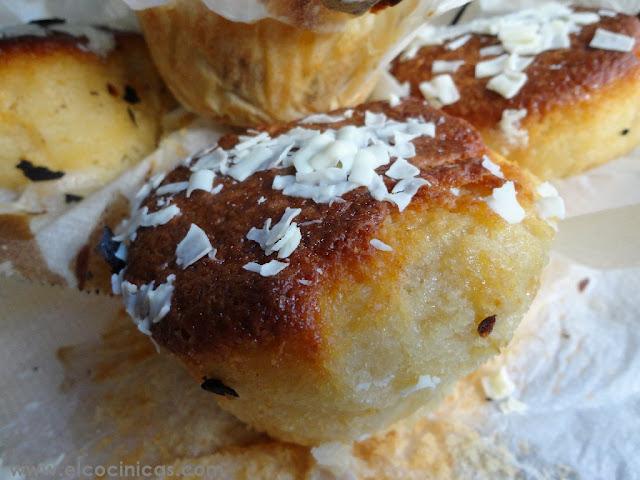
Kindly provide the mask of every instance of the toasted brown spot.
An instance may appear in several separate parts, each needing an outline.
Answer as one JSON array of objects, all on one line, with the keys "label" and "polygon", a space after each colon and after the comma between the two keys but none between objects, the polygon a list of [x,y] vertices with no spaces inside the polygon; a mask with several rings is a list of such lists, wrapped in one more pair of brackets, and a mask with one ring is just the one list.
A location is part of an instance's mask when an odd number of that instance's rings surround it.
[{"label": "toasted brown spot", "polygon": [[488,336],[492,331],[494,327],[496,320],[496,315],[492,315],[487,317],[481,321],[478,325],[477,330],[479,335],[484,338]]}]

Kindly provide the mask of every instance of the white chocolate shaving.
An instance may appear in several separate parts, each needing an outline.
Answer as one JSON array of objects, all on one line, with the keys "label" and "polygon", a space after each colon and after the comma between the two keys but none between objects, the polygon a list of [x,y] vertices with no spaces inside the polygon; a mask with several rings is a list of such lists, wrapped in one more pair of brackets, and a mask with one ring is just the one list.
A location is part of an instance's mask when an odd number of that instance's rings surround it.
[{"label": "white chocolate shaving", "polygon": [[394,162],[390,168],[386,171],[385,175],[396,180],[400,180],[414,177],[421,173],[419,169],[402,158],[400,158]]},{"label": "white chocolate shaving", "polygon": [[160,186],[156,191],[156,195],[160,196],[165,195],[171,195],[179,193],[185,190],[189,187],[189,182],[175,182]]},{"label": "white chocolate shaving", "polygon": [[420,83],[419,88],[425,99],[438,102],[439,105],[444,106],[453,104],[460,100],[460,95],[453,79],[451,75],[443,74],[435,77],[431,80]]},{"label": "white chocolate shaving", "polygon": [[250,262],[244,265],[243,268],[248,271],[261,274],[261,276],[266,277],[275,276],[283,270],[290,264],[282,262],[276,260],[272,260],[265,264],[261,264],[254,262]]},{"label": "white chocolate shaving", "polygon": [[492,78],[487,84],[487,89],[494,91],[507,99],[511,99],[517,95],[527,82],[527,74],[520,72],[506,71]]},{"label": "white chocolate shaving", "polygon": [[257,242],[265,252],[266,255],[270,255],[275,252],[278,252],[278,258],[288,258],[298,246],[301,239],[301,233],[299,228],[296,223],[291,221],[301,213],[301,209],[294,209],[287,207],[280,221],[271,227],[272,218],[266,220],[262,229],[253,227],[246,236],[247,239]]},{"label": "white chocolate shaving", "polygon": [[475,77],[478,78],[492,77],[502,72],[506,66],[509,56],[510,55],[504,54],[498,57],[483,61],[477,63],[475,67]]},{"label": "white chocolate shaving", "polygon": [[112,276],[112,284],[114,293],[122,295],[125,309],[141,332],[147,335],[151,335],[150,329],[152,325],[161,321],[169,312],[171,308],[171,300],[174,289],[173,283],[176,277],[172,274],[167,277],[166,282],[156,286],[154,282],[138,286],[127,281],[122,281],[123,270],[120,274]]},{"label": "white chocolate shaving", "polygon": [[213,182],[215,177],[215,173],[211,170],[202,169],[204,170],[198,170],[192,173],[189,180],[189,181],[186,195],[188,199],[191,195],[191,193],[197,190],[201,190],[207,192],[211,192],[213,186]]},{"label": "white chocolate shaving", "polygon": [[180,209],[175,205],[171,205],[165,208],[164,208],[152,213],[148,213],[147,207],[144,207],[142,215],[140,222],[140,226],[145,227],[154,227],[166,224],[170,221],[176,216],[180,214]]},{"label": "white chocolate shaving", "polygon": [[466,44],[471,38],[471,34],[465,34],[457,39],[452,41],[445,46],[449,50],[456,50],[460,48]]},{"label": "white chocolate shaving", "polygon": [[492,210],[510,224],[517,224],[524,220],[526,213],[518,201],[514,183],[511,181],[507,181],[500,187],[494,188],[491,196],[484,199],[491,210]]},{"label": "white chocolate shaving", "polygon": [[353,111],[351,110],[347,110],[341,115],[315,114],[306,117],[299,122],[303,124],[324,123],[335,123],[339,122],[344,121],[352,117]]},{"label": "white chocolate shaving", "polygon": [[431,184],[428,181],[422,178],[410,178],[401,180],[396,184],[388,196],[398,207],[399,211],[404,211],[420,188]]},{"label": "white chocolate shaving", "polygon": [[479,51],[479,53],[481,57],[492,56],[497,56],[502,54],[506,51],[504,49],[501,45],[497,44],[499,45],[493,45],[481,48]]},{"label": "white chocolate shaving", "polygon": [[505,178],[503,173],[501,170],[500,166],[494,163],[489,157],[485,155],[482,162],[482,166],[489,171],[495,176],[499,178],[503,179]]},{"label": "white chocolate shaving", "polygon": [[447,73],[455,73],[465,63],[464,60],[435,60],[432,65],[432,73],[436,74]]},{"label": "white chocolate shaving", "polygon": [[393,251],[393,248],[387,244],[378,239],[375,238],[370,240],[370,243],[375,249],[387,252]]},{"label": "white chocolate shaving", "polygon": [[635,38],[626,35],[613,32],[599,27],[596,31],[594,36],[589,45],[592,48],[621,52],[631,52],[635,45]]},{"label": "white chocolate shaving", "polygon": [[617,16],[617,12],[613,10],[605,9],[601,9],[598,11],[598,15],[602,16],[611,17],[615,17]]},{"label": "white chocolate shaving", "polygon": [[213,249],[206,233],[201,228],[194,224],[192,224],[184,238],[178,244],[176,250],[176,264],[182,268],[185,269],[210,253]]}]

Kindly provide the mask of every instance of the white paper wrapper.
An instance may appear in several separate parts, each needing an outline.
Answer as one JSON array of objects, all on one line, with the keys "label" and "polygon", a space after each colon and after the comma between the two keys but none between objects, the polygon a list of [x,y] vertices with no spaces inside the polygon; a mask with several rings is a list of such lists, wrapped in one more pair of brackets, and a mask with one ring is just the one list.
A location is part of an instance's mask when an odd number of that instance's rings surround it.
[{"label": "white paper wrapper", "polygon": [[127,30],[137,29],[137,22],[134,14],[122,0],[103,0],[99,1],[75,0],[6,0],[0,3],[0,26],[14,25],[37,19],[50,18],[64,18],[74,22],[106,25]]},{"label": "white paper wrapper", "polygon": [[[274,19],[298,26],[319,28],[323,29],[323,25],[314,25],[300,19],[299,15],[291,9],[291,14],[282,9],[283,0],[201,0],[209,9],[217,14],[235,22],[251,23],[268,18]],[[471,0],[423,0],[424,11],[430,11],[434,15],[439,15],[447,11],[458,7]],[[131,8],[139,10],[153,7],[170,3],[173,0],[124,0]],[[347,9],[359,4],[371,4],[370,0],[335,0],[336,5],[342,3],[342,7]],[[317,0],[309,0],[309,11],[312,9],[318,11],[325,9],[324,5]],[[335,28],[335,23],[331,22],[332,28]]]},{"label": "white paper wrapper", "polygon": [[[556,257],[547,270],[542,291],[521,326],[509,351],[458,386],[458,392],[437,412],[427,417],[425,431],[405,440],[418,446],[434,431],[446,436],[427,453],[438,465],[446,463],[451,479],[528,478],[632,478],[639,471],[640,387],[640,330],[636,327],[640,309],[637,292],[640,287],[640,268],[596,271]],[[0,285],[2,335],[0,339],[0,426],[1,457],[5,466],[55,464],[62,475],[66,466],[135,464],[170,465],[181,458],[191,464],[215,465],[223,461],[219,454],[232,446],[266,445],[275,450],[292,448],[260,436],[215,407],[213,400],[171,358],[156,354],[151,344],[121,315],[118,299],[100,298],[71,291],[4,280]],[[496,403],[484,400],[479,380],[504,364],[516,385],[515,397],[527,405],[527,412],[504,415]],[[359,471],[369,465],[357,456],[351,461]],[[328,475],[326,466],[313,466]],[[385,451],[392,463],[393,451]]]},{"label": "white paper wrapper", "polygon": [[[619,234],[609,246],[612,232],[627,232],[635,247],[640,196],[640,149],[625,158],[556,184],[567,202],[570,218],[561,226],[557,250],[545,274],[542,289],[507,352],[458,385],[456,393],[438,411],[421,420],[421,430],[401,424],[396,430],[409,444],[386,451],[380,462],[393,462],[397,456],[417,447],[438,478],[473,479],[523,478],[528,479],[633,479],[640,474],[640,328],[640,271],[633,248],[625,250]],[[353,470],[380,468],[347,447],[335,446],[328,459],[314,452],[325,464],[314,465],[312,452],[266,439],[216,408],[211,398],[172,359],[156,354],[153,347],[122,314],[119,300],[51,287],[32,285],[13,279],[0,279],[0,478],[51,478],[50,474],[13,473],[16,466],[38,466],[55,470],[60,478],[87,478],[75,468],[84,465],[169,465],[179,460],[202,465],[218,465],[234,459],[241,465],[244,460],[230,447],[242,446],[241,451],[267,451],[265,462],[281,451],[309,459],[308,478],[353,478],[348,471],[337,471],[330,462],[345,456]],[[517,386],[514,396],[528,407],[523,413],[503,414],[497,402],[486,402],[479,381],[504,365]],[[285,475],[293,466],[285,462],[278,467]],[[579,244],[589,246],[587,253],[569,246]],[[365,446],[379,440],[363,440]],[[425,478],[423,469],[415,478]]]}]

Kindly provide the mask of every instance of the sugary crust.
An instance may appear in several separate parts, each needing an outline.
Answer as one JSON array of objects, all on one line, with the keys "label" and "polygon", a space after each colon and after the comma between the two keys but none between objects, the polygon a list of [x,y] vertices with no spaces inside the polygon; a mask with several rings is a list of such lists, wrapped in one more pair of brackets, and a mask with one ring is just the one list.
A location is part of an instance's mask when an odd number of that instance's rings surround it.
[{"label": "sugary crust", "polygon": [[[322,342],[322,320],[319,316],[318,298],[340,278],[340,271],[366,263],[377,251],[369,243],[386,218],[403,218],[394,204],[374,201],[364,187],[343,196],[345,201],[330,205],[284,196],[270,187],[275,175],[283,171],[267,171],[256,174],[240,184],[228,179],[223,180],[224,188],[217,196],[196,190],[188,200],[183,193],[176,196],[174,202],[182,213],[163,226],[139,230],[137,240],[131,245],[125,278],[132,283],[163,282],[169,274],[176,274],[176,286],[170,314],[152,328],[153,338],[170,350],[187,358],[207,351],[220,353],[254,345],[269,350],[278,348],[284,344],[305,356],[314,356]],[[489,154],[478,134],[465,122],[427,107],[421,100],[407,100],[394,110],[385,103],[368,104],[356,109],[350,120],[331,124],[330,129],[349,124],[362,125],[365,111],[384,112],[388,117],[400,120],[420,116],[437,124],[437,138],[421,137],[415,140],[417,155],[412,160],[432,186],[420,189],[408,208],[409,211],[425,211],[435,207],[451,209],[464,208],[465,202],[488,195],[503,182],[481,166],[483,155]],[[242,269],[243,265],[251,261],[263,263],[269,260],[258,245],[244,238],[251,227],[260,227],[267,218],[279,219],[286,207],[301,208],[303,212],[295,219],[302,228],[302,242],[290,258],[290,266],[276,276],[265,278]],[[175,249],[192,222],[205,230],[217,250],[217,261],[205,258],[185,270],[175,265]],[[528,181],[506,164],[503,169],[509,177],[518,179],[519,200],[525,207],[531,203],[532,197]],[[164,182],[188,180],[189,170],[182,166],[170,174]],[[220,143],[227,149],[237,142],[234,135],[222,139]],[[291,125],[268,128],[272,136],[289,129]],[[464,189],[468,194],[459,198],[449,192],[452,187]],[[154,210],[156,197],[152,196],[146,202]],[[320,129],[327,125],[312,124],[304,127]],[[268,198],[264,204],[258,205],[260,196]],[[311,281],[310,286],[300,284],[299,280]],[[318,220],[321,224],[305,224]]]},{"label": "sugary crust", "polygon": [[[393,65],[391,72],[401,82],[410,81],[412,94],[420,96],[419,83],[432,79],[432,65],[435,60],[464,60],[465,64],[456,72],[451,74],[461,95],[461,100],[443,108],[447,113],[466,119],[479,129],[492,128],[499,124],[504,109],[527,109],[530,123],[557,108],[571,105],[577,102],[588,100],[592,93],[618,82],[631,79],[640,82],[640,19],[621,14],[616,17],[602,17],[598,23],[584,26],[579,34],[572,35],[572,47],[568,49],[548,51],[536,56],[534,61],[526,70],[528,81],[519,93],[510,100],[486,88],[488,78],[476,79],[474,68],[481,59],[479,51],[482,47],[498,44],[496,37],[474,34],[469,42],[452,52],[443,46],[424,47],[420,50],[414,59],[409,60],[397,59]],[[626,53],[590,48],[589,44],[597,28],[602,28],[635,37],[636,45],[634,52]]]}]

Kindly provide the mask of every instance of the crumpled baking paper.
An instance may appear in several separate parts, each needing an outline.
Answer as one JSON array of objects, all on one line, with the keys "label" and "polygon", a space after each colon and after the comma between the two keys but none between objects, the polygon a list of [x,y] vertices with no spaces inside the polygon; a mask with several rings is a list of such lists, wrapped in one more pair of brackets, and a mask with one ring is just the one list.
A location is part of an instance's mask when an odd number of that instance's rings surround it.
[{"label": "crumpled baking paper", "polygon": [[[640,294],[640,268],[618,237],[613,245],[598,241],[614,231],[636,234],[640,199],[640,149],[632,154],[579,176],[555,183],[567,202],[569,217],[560,227],[560,235],[540,292],[507,351],[458,385],[457,390],[438,411],[423,418],[424,435],[441,438],[419,453],[430,460],[434,478],[477,479],[523,478],[528,479],[631,479],[640,477]],[[60,288],[29,284],[13,278],[0,281],[0,478],[39,478],[26,472],[15,474],[16,466],[38,466],[59,472],[59,478],[78,478],[84,475],[65,475],[66,466],[135,464],[168,465],[179,461],[213,466],[234,457],[234,446],[265,450],[267,462],[279,452],[311,459],[322,457],[299,447],[281,444],[255,432],[216,408],[209,394],[200,390],[176,362],[155,352],[153,347],[122,314],[118,299],[90,295]],[[515,397],[526,405],[525,412],[503,413],[499,403],[485,400],[479,380],[505,366],[516,385]],[[361,454],[383,440],[374,437],[354,447],[342,446],[331,452],[351,455],[354,471],[374,471],[381,466]],[[330,464],[310,465],[306,478],[354,478],[353,472],[337,470]],[[388,450],[376,461],[392,463],[402,449]],[[286,463],[277,466],[285,479],[295,469]],[[595,245],[580,241],[581,227],[585,237],[596,237]],[[570,246],[578,243],[590,246],[587,254]],[[413,428],[400,424],[398,432]],[[414,476],[424,479],[424,470]]]},{"label": "crumpled baking paper", "polygon": [[[274,0],[201,0],[211,11],[232,21],[237,22],[250,23],[269,18],[288,23],[297,26],[312,27],[321,29],[327,27],[322,25],[313,25],[306,23],[304,19],[299,18],[294,11],[290,12],[282,11],[281,2]],[[438,15],[458,7],[471,0],[422,0],[421,12],[432,12],[432,15]],[[169,3],[173,0],[122,0],[134,9],[145,9]],[[345,5],[368,2],[366,0],[341,0]],[[316,9],[324,7],[320,3],[312,7]],[[330,28],[336,28],[335,22],[331,22]]]}]

